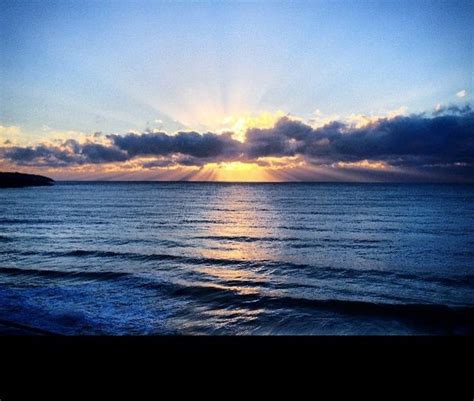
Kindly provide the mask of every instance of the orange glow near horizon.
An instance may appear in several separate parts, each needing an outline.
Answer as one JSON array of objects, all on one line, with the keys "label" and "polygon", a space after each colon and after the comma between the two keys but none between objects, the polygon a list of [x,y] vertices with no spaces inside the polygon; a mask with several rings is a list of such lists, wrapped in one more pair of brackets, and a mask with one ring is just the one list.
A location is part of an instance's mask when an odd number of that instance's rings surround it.
[{"label": "orange glow near horizon", "polygon": [[197,181],[220,182],[266,182],[311,181],[359,181],[361,172],[365,170],[394,171],[402,172],[401,168],[396,168],[380,161],[341,162],[319,166],[308,164],[302,157],[292,157],[274,158],[270,157],[251,162],[236,161],[232,162],[209,163],[202,166],[184,166],[179,164],[166,167],[144,168],[143,161],[149,159],[139,159],[123,163],[111,163],[100,165],[87,165],[65,168],[37,167],[33,170],[25,166],[16,166],[6,163],[0,163],[0,170],[7,171],[16,171],[26,173],[33,173],[48,176],[56,180],[101,181]]},{"label": "orange glow near horizon", "polygon": [[[199,181],[232,182],[277,182],[300,181],[356,181],[360,180],[360,173],[364,171],[401,171],[382,161],[374,160],[362,160],[355,162],[337,162],[330,164],[317,164],[301,155],[273,157],[262,157],[255,160],[241,160],[222,162],[210,162],[203,165],[191,166],[180,164],[183,155],[177,153],[166,156],[147,156],[135,157],[123,162],[119,162],[50,167],[51,166],[35,166],[34,170],[26,165],[16,165],[6,160],[0,160],[0,169],[4,171],[15,171],[45,175],[57,180],[91,180],[132,181],[136,180],[151,181]],[[281,111],[250,113],[245,112],[226,116],[217,112],[208,112],[206,123],[214,125],[216,133],[231,132],[233,138],[244,143],[248,130],[255,128],[260,129],[272,128],[283,117],[300,120]],[[40,144],[52,145],[64,151],[71,151],[65,139],[72,137],[81,144],[91,143],[114,146],[107,136],[68,131],[62,132],[49,130],[50,138]],[[351,115],[349,119],[351,125],[362,126],[382,118]],[[0,127],[0,134],[20,138],[21,131],[19,127]],[[392,112],[386,118],[392,118],[405,112],[404,107]],[[16,140],[5,146],[18,145]]]},{"label": "orange glow near horizon", "polygon": [[192,181],[211,181],[234,182],[273,182],[280,181],[274,176],[273,176],[269,170],[254,163],[230,162],[217,164],[211,163],[206,165],[197,173],[193,176]]}]

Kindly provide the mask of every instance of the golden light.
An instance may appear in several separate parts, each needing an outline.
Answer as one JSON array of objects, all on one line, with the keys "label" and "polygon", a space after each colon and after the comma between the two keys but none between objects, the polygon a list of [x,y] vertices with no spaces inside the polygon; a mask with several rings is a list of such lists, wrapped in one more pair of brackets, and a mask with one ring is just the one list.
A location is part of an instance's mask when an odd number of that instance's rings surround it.
[{"label": "golden light", "polygon": [[224,119],[222,124],[229,127],[228,130],[233,132],[233,138],[242,142],[245,140],[245,135],[248,129],[253,128],[258,128],[263,129],[272,128],[278,120],[285,116],[285,112],[280,111],[275,112],[277,113],[263,112],[257,115],[229,116]]},{"label": "golden light", "polygon": [[378,161],[362,160],[363,161],[353,162],[339,162],[334,164],[334,167],[341,168],[355,168],[372,169],[377,170],[386,169],[389,167],[386,163],[382,161]]},{"label": "golden light", "polygon": [[266,168],[262,167],[255,163],[231,162],[227,162],[223,163],[210,163],[205,166],[191,178],[195,181],[207,180],[229,182],[274,182],[279,181]]}]

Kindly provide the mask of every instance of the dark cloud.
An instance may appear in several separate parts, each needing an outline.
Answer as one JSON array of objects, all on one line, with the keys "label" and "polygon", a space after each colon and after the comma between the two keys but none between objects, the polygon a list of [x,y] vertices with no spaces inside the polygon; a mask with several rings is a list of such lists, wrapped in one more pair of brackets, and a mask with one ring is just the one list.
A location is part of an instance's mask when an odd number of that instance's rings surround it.
[{"label": "dark cloud", "polygon": [[93,164],[125,161],[129,158],[126,153],[117,148],[93,143],[79,144],[76,140],[68,139],[61,146],[39,145],[35,147],[13,147],[1,149],[1,154],[4,158],[21,165],[25,165],[55,167],[63,167],[72,165]]},{"label": "dark cloud", "polygon": [[349,160],[354,159],[373,159],[390,161],[396,157],[400,160],[418,158],[423,165],[425,160],[435,160],[440,163],[474,162],[474,113],[458,116],[451,115],[432,118],[426,118],[417,116],[399,117],[389,120],[380,120],[365,127],[351,132],[348,134],[342,133],[330,139],[330,147],[334,155],[340,155]]},{"label": "dark cloud", "polygon": [[168,167],[176,165],[176,162],[172,159],[157,159],[159,160],[155,160],[147,162],[142,163],[142,167],[145,168],[161,168]]},{"label": "dark cloud", "polygon": [[4,149],[2,153],[5,158],[19,165],[45,166],[52,167],[59,167],[80,164],[80,156],[65,149],[62,149],[57,147],[44,145],[40,145],[35,147],[13,147]]},{"label": "dark cloud", "polygon": [[147,168],[161,168],[175,166],[180,166],[201,167],[210,162],[210,159],[204,159],[195,157],[185,156],[181,156],[177,157],[167,158],[166,157],[144,162],[142,163],[142,167]]},{"label": "dark cloud", "polygon": [[461,115],[471,113],[472,109],[470,105],[468,104],[467,104],[463,106],[454,105],[444,106],[438,106],[432,114],[435,116],[446,114],[457,114]]},{"label": "dark cloud", "polygon": [[397,117],[392,119],[382,119],[357,129],[338,122],[334,122],[318,129],[314,129],[301,122],[283,118],[272,129],[252,129],[247,132],[246,147],[246,154],[251,158],[266,157],[271,156],[275,157],[301,155],[318,164],[325,164],[338,161],[353,162],[368,160],[384,161],[390,164],[415,166],[430,164],[474,163],[474,112],[465,112],[457,115],[446,115],[430,118],[422,116]]},{"label": "dark cloud", "polygon": [[82,146],[81,154],[86,158],[86,160],[92,163],[97,163],[120,162],[130,159],[126,152],[114,147],[107,147],[103,145],[97,144],[86,144]]},{"label": "dark cloud", "polygon": [[160,132],[155,133],[135,134],[131,133],[124,136],[116,135],[109,135],[108,138],[120,149],[127,152],[130,157],[141,156],[162,156],[176,154],[182,154],[197,158],[214,159],[218,160],[229,159],[235,159],[239,157],[242,151],[242,143],[231,138],[231,133],[226,133],[218,135],[213,133],[200,134],[195,132],[181,132],[175,135],[170,135]]},{"label": "dark cloud", "polygon": [[474,113],[470,106],[460,106],[450,106],[431,115],[423,114],[376,120],[361,128],[355,128],[338,120],[319,128],[314,128],[302,122],[285,117],[279,120],[274,127],[267,129],[252,128],[247,131],[244,143],[234,140],[231,133],[218,134],[212,133],[180,132],[175,135],[158,132],[106,136],[110,143],[106,145],[91,141],[82,145],[71,138],[56,146],[42,145],[31,147],[0,147],[0,157],[20,165],[59,166],[121,162],[140,157],[156,157],[141,164],[145,168],[154,168],[174,166],[201,166],[211,162],[234,161],[252,161],[263,165],[265,157],[276,157],[299,156],[314,165],[329,166],[339,162],[380,161],[397,168],[436,174],[445,174],[452,172],[473,181],[474,149]]}]

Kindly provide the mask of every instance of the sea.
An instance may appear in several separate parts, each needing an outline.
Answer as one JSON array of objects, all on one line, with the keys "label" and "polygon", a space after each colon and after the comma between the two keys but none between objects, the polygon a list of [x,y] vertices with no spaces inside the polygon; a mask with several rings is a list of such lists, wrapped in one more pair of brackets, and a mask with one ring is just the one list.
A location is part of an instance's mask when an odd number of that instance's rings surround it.
[{"label": "sea", "polygon": [[170,182],[59,182],[50,187],[0,189],[0,324],[44,334],[88,335],[474,335],[474,185],[416,184],[302,183],[253,184]]}]

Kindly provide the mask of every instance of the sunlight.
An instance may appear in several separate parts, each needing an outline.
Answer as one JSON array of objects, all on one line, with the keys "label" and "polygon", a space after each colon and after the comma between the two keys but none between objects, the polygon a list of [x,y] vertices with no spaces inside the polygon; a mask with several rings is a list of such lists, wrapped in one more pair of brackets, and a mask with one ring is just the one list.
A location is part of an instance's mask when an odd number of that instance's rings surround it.
[{"label": "sunlight", "polygon": [[254,163],[231,162],[225,163],[209,163],[191,178],[196,181],[207,180],[229,182],[274,182],[279,181],[276,177],[272,175],[270,171]]},{"label": "sunlight", "polygon": [[274,112],[264,111],[259,113],[243,112],[228,115],[224,115],[219,112],[220,108],[212,107],[205,109],[201,104],[201,109],[196,109],[180,120],[188,126],[188,130],[195,131],[209,131],[218,133],[233,132],[233,138],[241,142],[245,142],[245,136],[248,129],[255,128],[265,129],[273,127],[278,120],[288,114],[280,110]]},{"label": "sunlight", "polygon": [[361,161],[355,162],[342,162],[342,161],[334,164],[335,167],[346,168],[360,168],[369,169],[380,170],[388,168],[388,164],[382,161],[371,161],[366,159]]},{"label": "sunlight", "polygon": [[244,142],[247,130],[251,128],[257,128],[264,129],[273,127],[277,121],[286,115],[283,111],[278,111],[274,113],[268,112],[263,112],[259,114],[249,114],[241,116],[228,116],[222,121],[223,125],[229,127],[228,130],[232,132],[234,139]]}]

